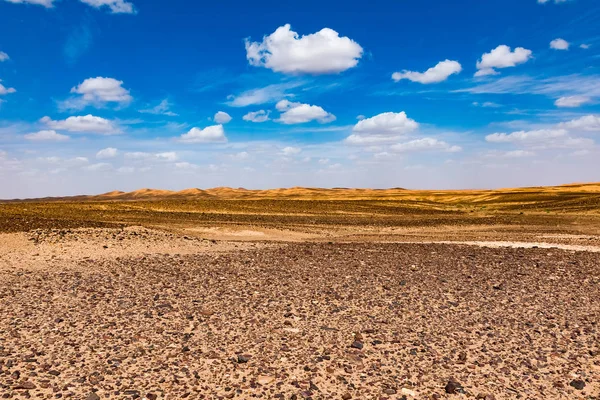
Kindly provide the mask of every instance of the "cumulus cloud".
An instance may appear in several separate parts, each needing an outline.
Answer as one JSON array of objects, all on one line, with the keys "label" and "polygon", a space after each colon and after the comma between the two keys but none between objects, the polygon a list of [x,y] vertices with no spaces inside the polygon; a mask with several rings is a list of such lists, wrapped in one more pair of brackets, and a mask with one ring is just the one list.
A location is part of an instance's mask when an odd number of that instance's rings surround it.
[{"label": "cumulus cloud", "polygon": [[97,152],[96,157],[98,159],[111,159],[116,157],[118,153],[118,149],[109,147],[101,150]]},{"label": "cumulus cloud", "polygon": [[567,41],[561,38],[553,39],[550,43],[550,48],[557,50],[568,50],[570,45]]},{"label": "cumulus cloud", "polygon": [[276,105],[276,109],[282,113],[277,121],[286,124],[299,124],[313,121],[317,121],[321,123],[328,123],[333,121],[337,118],[332,114],[327,112],[320,106],[291,102],[287,100],[281,100]]},{"label": "cumulus cloud", "polygon": [[0,51],[0,62],[3,62],[9,60],[10,58],[7,53],[6,53],[2,51]]},{"label": "cumulus cloud", "polygon": [[134,14],[136,12],[134,7],[132,3],[121,0],[80,0],[81,2],[93,7],[96,8],[108,7],[112,13]]},{"label": "cumulus cloud", "polygon": [[477,77],[498,74],[497,69],[512,67],[527,62],[532,56],[532,51],[521,47],[517,47],[512,52],[510,47],[506,45],[501,45],[487,53],[483,54],[481,58],[476,65],[478,70],[475,75]]},{"label": "cumulus cloud", "polygon": [[203,129],[198,128],[194,127],[185,134],[181,135],[179,141],[186,143],[219,143],[228,142],[224,132],[223,125],[219,124],[220,125],[209,126]]},{"label": "cumulus cloud", "polygon": [[302,150],[301,148],[290,146],[289,146],[282,149],[282,154],[286,156],[290,156],[299,154]]},{"label": "cumulus cloud", "polygon": [[153,107],[145,109],[139,110],[137,110],[141,113],[151,114],[158,115],[175,116],[179,115],[175,113],[170,110],[171,104],[168,99],[164,99],[157,105]]},{"label": "cumulus cloud", "polygon": [[561,123],[558,125],[560,128],[567,129],[573,131],[581,131],[596,132],[600,132],[600,115],[588,115],[583,117],[566,122]]},{"label": "cumulus cloud", "polygon": [[31,4],[45,6],[43,7],[49,8],[53,7],[53,1],[55,0],[6,0],[6,1],[17,4]]},{"label": "cumulus cloud", "polygon": [[97,107],[102,107],[108,103],[116,103],[122,106],[126,106],[132,101],[132,97],[129,91],[122,86],[124,82],[111,78],[98,77],[94,78],[89,78],[85,80],[79,85],[72,88],[71,93],[79,95],[66,100],[60,104],[62,109],[82,109],[90,105]]},{"label": "cumulus cloud", "polygon": [[397,82],[403,79],[407,79],[413,82],[416,82],[424,84],[438,83],[447,80],[451,75],[460,73],[462,70],[461,64],[456,61],[446,60],[440,62],[435,66],[422,73],[405,70],[401,72],[396,72],[392,74],[392,79]]},{"label": "cumulus cloud", "polygon": [[390,112],[382,113],[370,118],[366,118],[361,120],[353,127],[352,134],[346,138],[346,142],[353,144],[372,144],[389,142],[397,140],[400,136],[416,130],[419,126],[417,122],[407,117],[406,113],[403,111],[398,113]]},{"label": "cumulus cloud", "polygon": [[261,110],[253,112],[250,112],[243,116],[243,120],[252,122],[257,123],[261,123],[270,120],[269,115],[270,115],[270,111]]},{"label": "cumulus cloud", "polygon": [[300,36],[296,32],[292,31],[290,25],[287,24],[278,28],[271,34],[264,37],[262,42],[252,42],[247,39],[245,44],[248,61],[250,65],[267,68],[277,72],[296,74],[320,74],[339,73],[356,66],[363,53],[363,49],[358,43],[347,37],[340,37],[337,32],[329,28],[325,28],[316,33]]},{"label": "cumulus cloud", "polygon": [[84,116],[76,116],[68,117],[67,119],[54,121],[48,116],[43,117],[40,121],[52,129],[57,130],[62,130],[71,132],[86,133],[91,133],[105,135],[119,134],[121,132],[114,122],[106,119],[89,114]]},{"label": "cumulus cloud", "polygon": [[23,136],[26,140],[39,142],[43,141],[58,142],[69,140],[69,136],[64,135],[60,134],[53,130],[44,130],[34,133],[30,133]]},{"label": "cumulus cloud", "polygon": [[218,124],[226,124],[232,120],[232,117],[227,113],[222,111],[218,111],[214,116],[213,120]]},{"label": "cumulus cloud", "polygon": [[410,152],[429,151],[433,151],[458,152],[462,150],[460,146],[453,146],[443,141],[433,138],[422,138],[409,141],[404,143],[400,143],[390,146],[390,149],[395,152]]},{"label": "cumulus cloud", "polygon": [[570,108],[574,108],[579,107],[584,104],[591,102],[591,98],[586,96],[568,96],[564,97],[561,97],[554,102],[557,107]]},{"label": "cumulus cloud", "polygon": [[2,95],[11,94],[16,92],[16,89],[12,88],[8,88],[1,84],[2,80],[0,80],[0,95]]}]

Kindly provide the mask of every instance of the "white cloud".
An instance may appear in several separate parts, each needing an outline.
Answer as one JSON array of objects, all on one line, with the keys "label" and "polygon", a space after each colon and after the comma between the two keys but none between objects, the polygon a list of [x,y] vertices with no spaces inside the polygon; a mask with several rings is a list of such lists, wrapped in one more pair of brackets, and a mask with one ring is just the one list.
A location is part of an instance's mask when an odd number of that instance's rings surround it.
[{"label": "white cloud", "polygon": [[115,148],[110,148],[110,147],[101,150],[97,152],[96,157],[98,159],[109,159],[114,158],[118,155],[118,150]]},{"label": "white cloud", "polygon": [[16,89],[12,88],[7,88],[1,84],[2,80],[0,80],[0,95],[2,95],[11,94],[16,92]]},{"label": "white cloud", "polygon": [[512,150],[514,151],[509,151],[503,154],[502,153],[502,157],[511,158],[516,158],[531,157],[535,155],[533,152],[524,150]]},{"label": "white cloud", "polygon": [[17,4],[28,4],[41,5],[47,8],[49,8],[53,7],[53,1],[55,0],[6,0],[6,1]]},{"label": "white cloud", "polygon": [[35,133],[31,133],[24,135],[24,138],[31,141],[52,141],[57,142],[69,140],[68,136],[60,134],[53,130],[43,130]]},{"label": "white cloud", "polygon": [[451,75],[460,73],[462,70],[461,64],[456,61],[446,60],[440,62],[435,66],[422,73],[405,70],[401,72],[396,72],[392,74],[392,79],[397,82],[403,79],[407,79],[413,82],[416,82],[424,84],[438,83],[447,80]]},{"label": "white cloud", "polygon": [[203,129],[200,129],[195,127],[191,129],[188,133],[181,135],[180,141],[186,143],[222,143],[227,141],[224,131],[223,127],[220,123],[219,125],[209,126]]},{"label": "white cloud", "polygon": [[512,52],[510,47],[505,45],[501,45],[487,53],[483,54],[481,58],[477,63],[477,68],[478,70],[475,75],[477,77],[498,74],[497,69],[512,67],[527,62],[532,56],[532,51],[521,47],[517,47]]},{"label": "white cloud", "polygon": [[494,143],[525,143],[538,142],[561,137],[566,137],[568,133],[566,129],[540,129],[542,130],[523,131],[519,131],[508,134],[504,133],[496,133],[485,136],[486,141]]},{"label": "white cloud", "polygon": [[179,115],[169,110],[172,104],[171,104],[168,99],[163,99],[159,104],[154,107],[152,107],[147,109],[137,110],[141,113],[144,113],[158,115],[175,116]]},{"label": "white cloud", "polygon": [[2,51],[0,51],[0,62],[3,62],[9,60],[10,58],[7,53],[6,53]]},{"label": "white cloud", "polygon": [[582,49],[588,49],[592,46],[588,44],[581,44],[579,47]]},{"label": "white cloud", "polygon": [[[553,0],[538,0],[536,1],[540,4],[545,4],[552,1]],[[571,0],[554,0],[554,3],[557,4],[564,3]]]},{"label": "white cloud", "polygon": [[170,162],[177,161],[179,158],[176,152],[149,153],[145,152],[128,152],[124,154],[125,158],[129,160],[140,161],[144,162],[159,161],[165,161]]},{"label": "white cloud", "polygon": [[276,102],[288,96],[287,91],[302,85],[298,82],[289,82],[289,83],[269,85],[265,87],[248,90],[243,92],[238,95],[232,95],[228,96],[229,101],[226,104],[233,107],[244,107],[252,105],[257,105]]},{"label": "white cloud", "polygon": [[422,138],[409,141],[404,143],[400,143],[390,146],[390,149],[395,152],[409,152],[428,151],[439,150],[449,152],[457,152],[463,150],[458,146],[453,146],[443,141],[437,139],[431,138]]},{"label": "white cloud", "polygon": [[155,157],[160,160],[172,162],[177,160],[179,159],[178,155],[174,152],[162,152],[164,153],[159,153],[155,154]]},{"label": "white cloud", "polygon": [[580,106],[591,101],[591,98],[586,96],[566,96],[560,98],[555,101],[555,106],[560,107],[575,108]]},{"label": "white cloud", "polygon": [[478,103],[480,102],[473,102],[472,104],[475,106],[477,106],[485,108],[497,108],[502,107],[502,106],[496,103],[490,102]]},{"label": "white cloud", "polygon": [[222,111],[218,111],[214,116],[213,120],[218,124],[226,124],[232,120],[232,117],[227,113]]},{"label": "white cloud", "polygon": [[568,50],[570,45],[567,41],[561,38],[553,39],[550,43],[550,48],[557,50]]},{"label": "white cloud", "polygon": [[127,2],[123,0],[79,0],[82,2],[95,8],[100,8],[105,6],[109,8],[112,13],[119,13],[132,14],[136,12],[134,7],[132,3]]},{"label": "white cloud", "polygon": [[112,165],[108,163],[97,163],[84,167],[85,170],[94,172],[103,171],[107,171],[112,169]]},{"label": "white cloud", "polygon": [[48,116],[43,117],[40,121],[52,129],[57,130],[63,130],[71,132],[88,133],[92,133],[104,135],[120,134],[121,132],[114,122],[106,119],[88,114],[85,116],[76,116],[68,117],[67,119],[54,121]]},{"label": "white cloud", "polygon": [[245,160],[249,158],[249,153],[244,151],[242,152],[241,152],[234,154],[231,155],[231,158],[237,161],[241,161]]},{"label": "white cloud", "polygon": [[299,154],[302,150],[301,148],[289,146],[282,149],[282,154],[286,156],[290,156]]},{"label": "white cloud", "polygon": [[361,120],[353,127],[352,134],[346,138],[346,142],[353,144],[373,144],[394,141],[400,136],[416,130],[419,126],[417,122],[407,117],[405,111],[397,113],[389,112],[379,114],[373,117]]},{"label": "white cloud", "polygon": [[186,170],[196,170],[200,168],[198,165],[187,162],[179,162],[175,164],[175,166],[177,169]]},{"label": "white cloud", "polygon": [[274,71],[295,74],[317,74],[338,73],[356,66],[363,53],[363,49],[359,44],[347,37],[340,37],[337,32],[329,28],[325,28],[316,33],[300,36],[290,29],[290,24],[279,27],[274,33],[264,37],[262,42],[251,42],[247,39],[245,44],[248,61],[250,65],[268,68]]},{"label": "white cloud", "polygon": [[257,123],[261,123],[270,120],[269,115],[270,115],[270,111],[260,110],[255,112],[250,112],[243,116],[243,120],[252,122]]},{"label": "white cloud", "polygon": [[82,109],[89,105],[97,107],[101,107],[108,103],[116,103],[122,106],[128,105],[132,100],[129,90],[123,88],[123,82],[112,78],[97,77],[87,79],[77,86],[72,88],[70,93],[81,95],[81,96],[70,98],[61,103],[61,108],[66,109]]},{"label": "white cloud", "polygon": [[566,122],[561,123],[558,125],[560,128],[567,129],[573,131],[590,131],[588,132],[596,131],[600,131],[600,115],[588,115],[583,117]]},{"label": "white cloud", "polygon": [[277,121],[286,124],[295,124],[306,123],[312,121],[317,121],[321,123],[328,123],[333,121],[337,118],[332,114],[327,112],[320,106],[291,102],[287,100],[281,100],[276,105],[276,109],[282,113]]}]

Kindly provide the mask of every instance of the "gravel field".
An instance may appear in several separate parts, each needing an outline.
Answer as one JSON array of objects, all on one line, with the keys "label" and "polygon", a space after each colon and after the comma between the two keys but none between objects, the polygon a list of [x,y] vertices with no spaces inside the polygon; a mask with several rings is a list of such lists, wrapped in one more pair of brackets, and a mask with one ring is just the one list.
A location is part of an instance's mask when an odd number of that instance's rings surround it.
[{"label": "gravel field", "polygon": [[306,399],[600,399],[600,253],[537,248],[487,248],[450,244],[352,243],[254,243],[205,240],[138,228],[118,229],[88,229],[68,231],[36,231],[1,235],[0,272],[0,398],[149,399],[217,399],[221,398]]}]

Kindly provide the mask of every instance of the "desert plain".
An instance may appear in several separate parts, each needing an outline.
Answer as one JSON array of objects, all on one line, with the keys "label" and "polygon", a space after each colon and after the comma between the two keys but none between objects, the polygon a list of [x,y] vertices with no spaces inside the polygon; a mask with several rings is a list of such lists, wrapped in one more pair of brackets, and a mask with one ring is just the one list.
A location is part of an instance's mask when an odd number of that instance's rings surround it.
[{"label": "desert plain", "polygon": [[600,184],[576,184],[563,186],[494,190],[436,191],[296,188],[259,191],[223,188],[174,192],[147,189],[129,193],[113,192],[102,195],[0,202],[0,398],[19,399],[346,399],[600,399]]}]

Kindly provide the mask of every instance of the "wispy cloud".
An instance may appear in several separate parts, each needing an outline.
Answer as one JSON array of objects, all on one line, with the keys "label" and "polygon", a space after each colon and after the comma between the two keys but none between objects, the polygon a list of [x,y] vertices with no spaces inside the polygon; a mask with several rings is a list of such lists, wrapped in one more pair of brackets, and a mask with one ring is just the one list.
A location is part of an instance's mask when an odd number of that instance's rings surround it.
[{"label": "wispy cloud", "polygon": [[81,56],[87,52],[93,41],[93,36],[90,27],[87,23],[85,23],[72,29],[66,40],[63,50],[66,60],[69,65],[75,64]]}]

